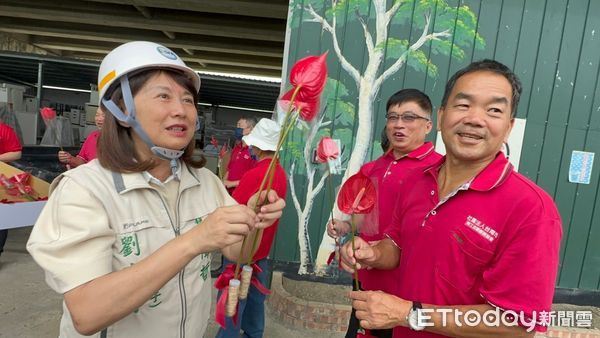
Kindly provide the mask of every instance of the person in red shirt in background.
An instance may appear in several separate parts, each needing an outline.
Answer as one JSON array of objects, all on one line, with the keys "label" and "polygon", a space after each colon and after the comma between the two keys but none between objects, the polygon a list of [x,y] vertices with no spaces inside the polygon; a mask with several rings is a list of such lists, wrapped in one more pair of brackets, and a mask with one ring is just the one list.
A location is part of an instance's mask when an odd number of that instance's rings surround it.
[{"label": "person in red shirt in background", "polygon": [[8,162],[15,161],[20,159],[22,154],[22,146],[16,133],[9,125],[5,124],[0,120],[0,162]]},{"label": "person in red shirt in background", "polygon": [[[399,183],[407,173],[414,169],[427,167],[439,160],[442,156],[435,152],[433,143],[425,141],[426,136],[432,129],[431,115],[432,111],[432,105],[428,95],[416,89],[404,89],[397,92],[390,97],[386,106],[386,117],[387,121],[382,136],[382,144],[385,150],[384,154],[374,161],[364,164],[360,171],[376,180],[378,189],[379,229],[376,234],[360,234],[361,238],[370,242],[384,239],[383,231],[392,217],[394,204],[397,195],[403,193],[399,189]],[[390,293],[394,293],[397,280],[397,275],[396,271],[372,269],[359,271],[359,279],[362,290],[379,290]],[[336,238],[347,234],[350,230],[350,223],[341,220],[335,219],[326,226],[329,236]],[[358,323],[353,309],[345,338],[352,338],[357,337]],[[392,337],[392,329],[387,330],[376,330],[360,335],[378,337]]]},{"label": "person in red shirt in background", "polygon": [[380,269],[398,268],[397,291],[393,294],[369,291],[352,291],[349,297],[363,328],[394,328],[394,337],[533,337],[536,331],[545,331],[548,326],[557,273],[562,232],[560,215],[552,198],[538,186],[516,171],[501,151],[512,129],[522,88],[519,79],[508,67],[494,60],[483,60],[472,63],[452,76],[446,85],[441,105],[438,111],[438,126],[448,154],[430,167],[404,178],[411,193],[399,195],[392,220],[385,232],[387,237],[377,243],[369,243],[358,238],[355,242],[356,252],[348,244],[342,250],[342,266],[348,271],[368,267]]},{"label": "person in red shirt in background", "polygon": [[78,155],[77,156],[73,156],[69,153],[65,151],[58,151],[58,157],[59,161],[67,165],[71,168],[74,168],[78,166],[86,163],[96,158],[96,146],[100,131],[103,125],[105,116],[103,111],[99,108],[98,108],[95,115],[95,123],[99,130],[94,131],[88,135],[82,146]]},{"label": "person in red shirt in background", "polygon": [[[11,127],[3,123],[0,119],[0,162],[8,162],[15,161],[20,159],[22,154],[22,146],[15,131]],[[0,230],[0,255],[2,254],[3,250],[7,237],[8,230],[4,229],[5,230]]]},{"label": "person in red shirt in background", "polygon": [[243,175],[249,170],[253,168],[256,162],[249,150],[248,146],[242,140],[243,137],[249,135],[257,123],[256,117],[243,117],[238,120],[236,129],[234,131],[234,135],[236,139],[236,144],[232,150],[229,162],[227,166],[227,171],[225,172],[223,182],[229,193],[232,194],[235,189],[239,184],[239,182]]},{"label": "person in red shirt in background", "polygon": [[[256,166],[244,174],[240,180],[238,186],[233,193],[232,197],[239,203],[246,203],[253,195],[257,193],[274,155],[279,137],[280,127],[276,122],[263,118],[256,125],[252,131],[241,139],[251,148],[251,152],[257,157]],[[266,295],[262,294],[255,286],[251,285],[247,299],[240,302],[237,316],[237,325],[233,324],[231,318],[226,318],[227,329],[220,328],[216,336],[220,338],[231,337],[240,337],[240,329],[244,331],[243,337],[259,338],[263,336],[265,316],[264,302]],[[270,252],[276,233],[279,221],[276,221],[272,226],[264,230],[259,240],[260,244],[253,256],[252,261],[256,263],[263,272],[252,272],[262,284],[266,285],[269,272],[267,258]],[[286,196],[287,186],[287,178],[285,172],[278,162],[276,166],[271,189],[276,191],[278,195],[282,197]],[[224,259],[223,266],[235,263]]]}]

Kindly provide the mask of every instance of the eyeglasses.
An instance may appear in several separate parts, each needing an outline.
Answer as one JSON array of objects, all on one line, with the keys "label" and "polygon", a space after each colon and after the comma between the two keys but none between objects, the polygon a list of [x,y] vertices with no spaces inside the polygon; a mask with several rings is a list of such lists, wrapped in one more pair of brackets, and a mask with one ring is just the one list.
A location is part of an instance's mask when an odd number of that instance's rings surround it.
[{"label": "eyeglasses", "polygon": [[407,123],[411,123],[419,119],[424,119],[422,120],[430,121],[430,119],[416,114],[410,113],[404,113],[400,115],[396,114],[386,114],[386,118],[388,122],[394,123],[398,121],[400,118],[403,122]]}]

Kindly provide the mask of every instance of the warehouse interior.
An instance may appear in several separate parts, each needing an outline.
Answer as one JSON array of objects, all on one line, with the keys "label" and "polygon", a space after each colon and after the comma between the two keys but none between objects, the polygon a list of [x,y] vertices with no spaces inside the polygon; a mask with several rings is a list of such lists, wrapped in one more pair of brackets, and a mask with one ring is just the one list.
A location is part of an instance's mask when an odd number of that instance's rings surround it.
[{"label": "warehouse interior", "polygon": [[10,121],[9,112],[26,148],[41,144],[45,129],[37,111],[42,107],[53,107],[64,120],[70,121],[73,137],[61,145],[77,147],[94,128],[94,115],[97,105],[96,81],[100,62],[109,51],[126,41],[141,40],[157,42],[170,48],[201,75],[202,81],[198,111],[207,132],[198,135],[203,147],[207,137],[216,136],[222,142],[229,142],[231,130],[240,116],[270,117],[280,91],[288,1],[276,0],[225,0],[221,1],[191,0],[161,1],[153,0],[70,0],[56,2],[28,0],[0,0],[0,114]]}]

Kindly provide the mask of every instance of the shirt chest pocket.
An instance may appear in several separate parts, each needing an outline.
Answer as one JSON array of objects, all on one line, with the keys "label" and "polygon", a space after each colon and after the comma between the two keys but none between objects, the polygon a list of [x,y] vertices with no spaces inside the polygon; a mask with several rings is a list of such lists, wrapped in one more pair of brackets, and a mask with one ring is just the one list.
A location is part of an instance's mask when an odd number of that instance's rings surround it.
[{"label": "shirt chest pocket", "polygon": [[145,257],[149,255],[174,237],[174,233],[172,228],[168,221],[159,219],[155,219],[145,216],[141,216],[122,221],[116,231],[116,240],[114,246],[115,256],[122,260],[126,265],[135,263]]},{"label": "shirt chest pocket", "polygon": [[449,236],[443,245],[445,253],[444,257],[438,257],[436,264],[436,272],[442,280],[461,291],[467,291],[472,289],[477,281],[481,279],[484,271],[493,259],[494,253],[492,244],[483,242],[478,234],[465,226],[461,226],[451,230]]}]

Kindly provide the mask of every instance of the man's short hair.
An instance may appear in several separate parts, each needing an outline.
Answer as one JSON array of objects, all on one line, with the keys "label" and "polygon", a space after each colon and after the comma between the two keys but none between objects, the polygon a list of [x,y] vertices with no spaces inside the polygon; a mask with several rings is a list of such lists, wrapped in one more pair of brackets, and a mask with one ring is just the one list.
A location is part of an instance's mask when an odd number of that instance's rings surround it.
[{"label": "man's short hair", "polygon": [[511,116],[515,117],[522,90],[522,85],[516,74],[514,74],[512,70],[503,64],[497,61],[489,59],[486,59],[474,62],[456,72],[448,81],[446,85],[444,94],[441,105],[442,107],[446,106],[449,96],[458,79],[467,74],[479,71],[488,71],[505,77],[512,87],[512,95]]},{"label": "man's short hair", "polygon": [[390,97],[387,102],[386,107],[386,114],[390,107],[402,104],[408,102],[415,102],[422,109],[426,112],[431,115],[432,111],[432,104],[430,98],[426,94],[419,90],[410,88],[408,89],[403,89],[397,92]]},{"label": "man's short hair", "polygon": [[250,117],[243,116],[239,119],[241,120],[245,120],[248,123],[249,127],[254,128],[257,123],[258,123],[258,119],[254,116],[248,116]]}]

